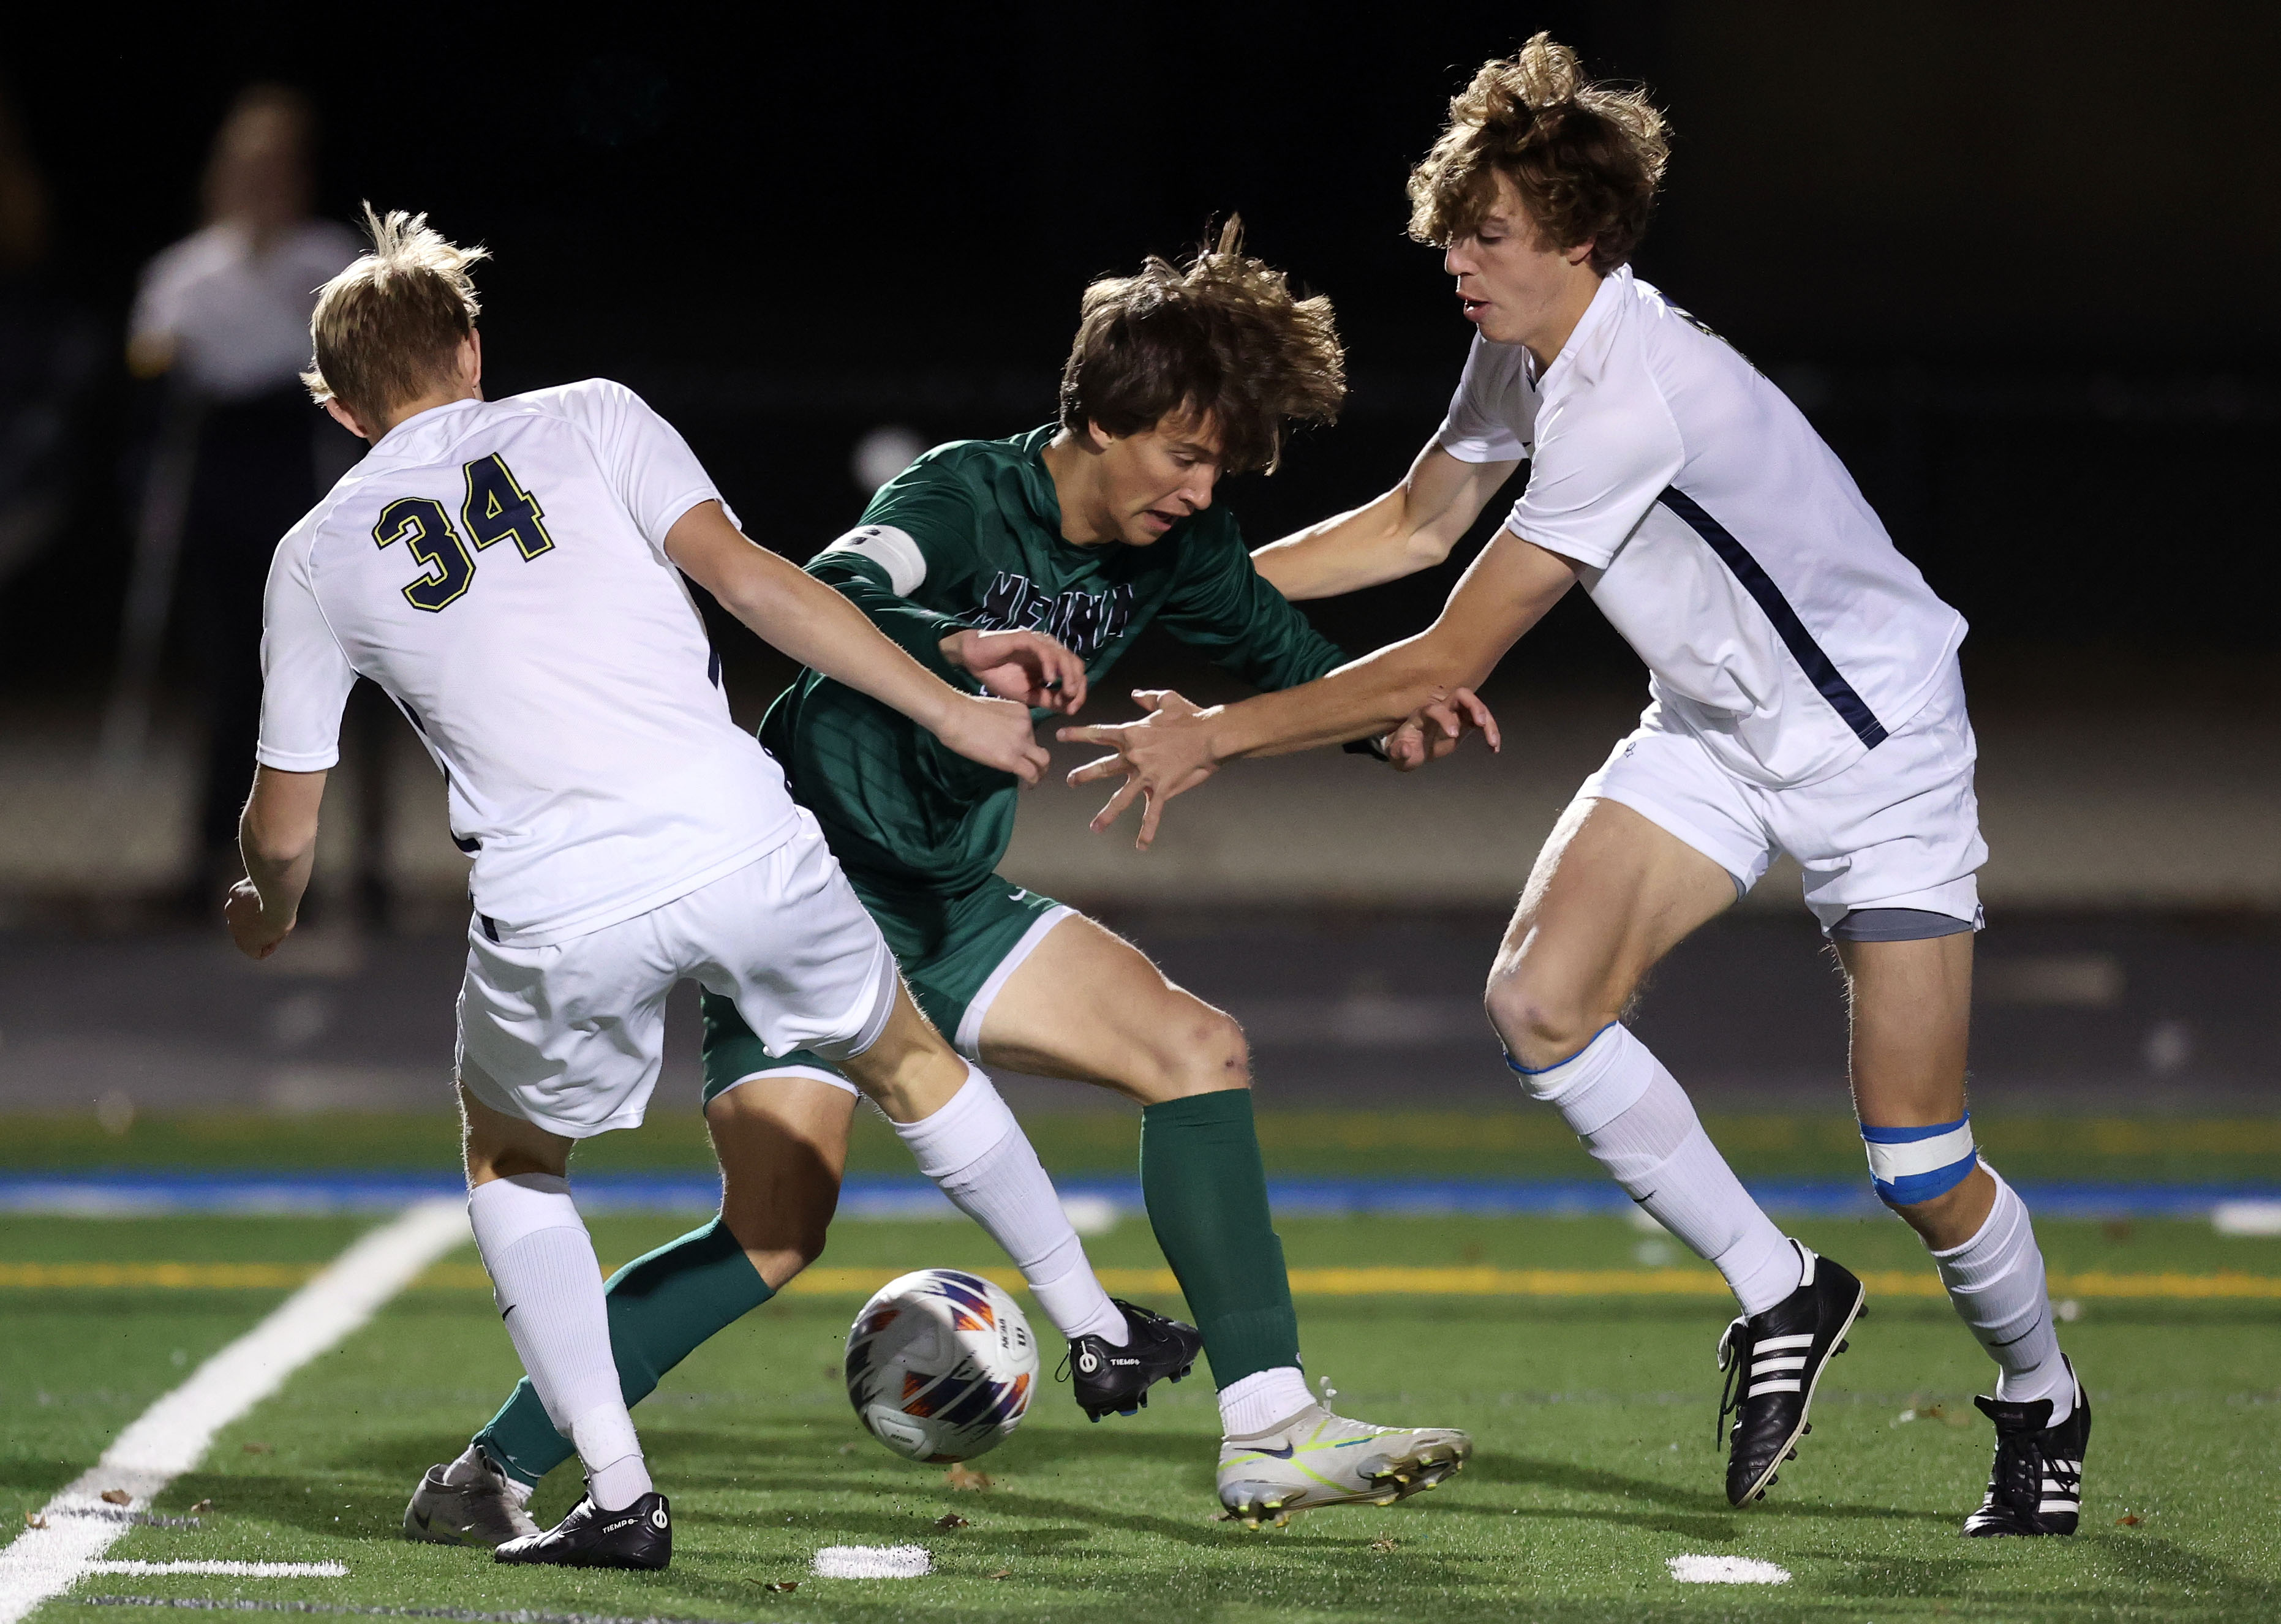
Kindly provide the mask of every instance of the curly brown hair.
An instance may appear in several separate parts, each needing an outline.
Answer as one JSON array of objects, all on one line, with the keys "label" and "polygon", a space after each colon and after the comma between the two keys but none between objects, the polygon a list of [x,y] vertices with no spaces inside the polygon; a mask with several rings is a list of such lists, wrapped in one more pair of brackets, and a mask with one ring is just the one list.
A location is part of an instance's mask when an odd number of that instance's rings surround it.
[{"label": "curly brown hair", "polygon": [[1328,298],[1296,298],[1282,273],[1243,253],[1241,218],[1235,216],[1182,267],[1152,255],[1137,275],[1095,280],[1084,292],[1080,324],[1062,375],[1059,415],[1064,428],[1081,434],[1089,421],[1119,437],[1144,431],[1174,414],[1213,420],[1222,438],[1221,466],[1228,474],[1277,467],[1287,422],[1334,422],[1345,395],[1343,353]]},{"label": "curly brown hair", "polygon": [[1614,89],[1585,81],[1575,52],[1539,32],[1512,59],[1488,61],[1450,103],[1449,122],[1428,154],[1411,173],[1411,237],[1439,245],[1475,230],[1495,201],[1495,174],[1502,173],[1514,183],[1542,243],[1560,251],[1591,244],[1591,268],[1604,275],[1629,259],[1646,230],[1670,150],[1666,120],[1639,89]]}]

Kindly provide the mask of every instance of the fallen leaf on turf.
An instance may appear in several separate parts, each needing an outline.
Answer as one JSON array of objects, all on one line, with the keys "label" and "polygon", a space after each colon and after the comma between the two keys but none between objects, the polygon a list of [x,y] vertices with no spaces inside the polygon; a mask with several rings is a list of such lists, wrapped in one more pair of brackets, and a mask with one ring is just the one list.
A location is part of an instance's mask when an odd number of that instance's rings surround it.
[{"label": "fallen leaf on turf", "polygon": [[856,1451],[858,1445],[851,1442],[843,1443],[838,1447],[838,1453],[842,1456],[850,1455]]},{"label": "fallen leaf on turf", "polygon": [[269,1454],[274,1452],[273,1446],[266,1442],[248,1442],[242,1445],[243,1452],[249,1454]]},{"label": "fallen leaf on turf", "polygon": [[202,1499],[189,1508],[189,1513],[192,1515],[209,1513],[213,1511],[213,1504],[211,1499]]},{"label": "fallen leaf on turf", "polygon": [[129,1492],[120,1489],[104,1490],[99,1497],[105,1503],[116,1505],[124,1505],[129,1504],[133,1497]]},{"label": "fallen leaf on turf", "polygon": [[939,1529],[948,1531],[970,1526],[968,1520],[954,1512],[946,1514],[935,1520],[933,1525]]},{"label": "fallen leaf on turf", "polygon": [[2116,1526],[2133,1527],[2140,1526],[2143,1520],[2136,1514],[2126,1514],[2115,1520]]},{"label": "fallen leaf on turf", "polygon": [[50,1526],[44,1513],[27,1512],[24,1514],[26,1526],[30,1528],[44,1528]]},{"label": "fallen leaf on turf", "polygon": [[971,1468],[962,1463],[955,1463],[945,1473],[945,1482],[951,1489],[983,1491],[993,1488],[993,1481],[987,1474]]},{"label": "fallen leaf on turf", "polygon": [[1012,1570],[1009,1568],[1001,1568],[986,1576],[992,1580],[1004,1580],[1012,1577]]},{"label": "fallen leaf on turf", "polygon": [[1374,1552],[1389,1553],[1397,1550],[1400,1544],[1399,1539],[1392,1538],[1383,1538],[1372,1542],[1370,1548]]}]

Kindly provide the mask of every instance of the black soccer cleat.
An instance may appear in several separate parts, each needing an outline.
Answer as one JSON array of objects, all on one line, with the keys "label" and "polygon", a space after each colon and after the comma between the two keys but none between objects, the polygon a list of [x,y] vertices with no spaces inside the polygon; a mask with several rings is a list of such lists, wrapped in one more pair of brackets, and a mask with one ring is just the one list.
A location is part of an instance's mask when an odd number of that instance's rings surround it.
[{"label": "black soccer cleat", "polygon": [[494,1551],[495,1560],[501,1563],[541,1564],[581,1567],[662,1570],[670,1563],[672,1543],[669,1502],[653,1490],[619,1512],[605,1512],[597,1507],[589,1491],[554,1529],[501,1543]]},{"label": "black soccer cleat", "polygon": [[1962,1532],[1967,1537],[2071,1535],[2077,1532],[2084,1462],[2092,1421],[2088,1399],[2068,1363],[2068,1377],[2075,1385],[2074,1406],[2066,1419],[2054,1426],[2047,1423],[2053,1405],[2049,1398],[2020,1404],[1981,1396],[1973,1401],[1995,1424],[1997,1437],[1994,1461],[1983,1504],[1964,1521]]},{"label": "black soccer cleat", "polygon": [[1121,1348],[1095,1334],[1070,1339],[1066,1364],[1071,1374],[1073,1395],[1080,1407],[1094,1422],[1112,1412],[1132,1415],[1148,1405],[1147,1390],[1161,1379],[1177,1382],[1187,1375],[1204,1345],[1195,1327],[1113,1297],[1112,1303],[1125,1316],[1129,1339]]},{"label": "black soccer cleat", "polygon": [[1720,1341],[1719,1365],[1728,1373],[1717,1424],[1722,1429],[1730,1412],[1736,1417],[1730,1434],[1726,1490],[1731,1504],[1740,1507],[1761,1497],[1809,1427],[1809,1410],[1818,1381],[1830,1359],[1845,1349],[1847,1331],[1864,1311],[1865,1289],[1849,1271],[1793,1241],[1801,1260],[1802,1283],[1790,1295],[1759,1314],[1734,1319]]}]

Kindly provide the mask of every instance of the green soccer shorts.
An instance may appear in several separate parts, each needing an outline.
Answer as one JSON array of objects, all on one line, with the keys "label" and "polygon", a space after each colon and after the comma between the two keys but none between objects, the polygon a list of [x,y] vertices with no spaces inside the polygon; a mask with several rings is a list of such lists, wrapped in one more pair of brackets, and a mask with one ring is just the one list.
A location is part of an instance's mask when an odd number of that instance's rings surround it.
[{"label": "green soccer shorts", "polygon": [[[1074,909],[995,876],[962,895],[889,890],[871,885],[850,871],[847,877],[885,936],[917,1005],[964,1056],[978,1059],[981,1025],[989,1008],[1006,982],[1051,929]],[[750,1030],[730,999],[707,992],[703,997],[703,1101],[707,1103],[730,1087],[772,1074],[802,1076],[854,1090],[834,1068],[805,1049],[773,1056]]]}]

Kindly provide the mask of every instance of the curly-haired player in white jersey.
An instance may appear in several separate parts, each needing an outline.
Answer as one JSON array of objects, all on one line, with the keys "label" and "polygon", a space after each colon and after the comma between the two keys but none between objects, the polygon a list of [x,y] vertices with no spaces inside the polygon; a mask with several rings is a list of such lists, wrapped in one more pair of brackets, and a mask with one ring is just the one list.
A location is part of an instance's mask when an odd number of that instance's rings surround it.
[{"label": "curly-haired player in white jersey", "polygon": [[367,213],[375,248],[323,289],[314,314],[312,394],[373,449],[279,545],[267,593],[259,764],[240,833],[247,872],[225,908],[238,947],[264,959],[290,933],[311,871],[321,798],[347,692],[360,675],[379,684],[404,710],[445,776],[454,840],[476,860],[458,1060],[472,1226],[511,1338],[550,1419],[582,1458],[589,1491],[557,1529],[440,1527],[457,1501],[495,1503],[479,1453],[437,1469],[414,1504],[427,1535],[492,1544],[503,1562],[657,1568],[671,1557],[669,1508],[652,1485],[622,1396],[594,1251],[568,1190],[568,1155],[581,1139],[639,1123],[659,1071],[666,995],[684,977],[726,999],[772,1048],[823,1053],[878,1104],[946,1193],[1009,1251],[1057,1326],[1118,1321],[1027,1141],[989,1084],[930,1026],[901,985],[891,951],[771,757],[732,721],[684,572],[786,654],[910,717],[969,759],[1034,783],[1045,763],[1025,704],[1083,678],[1083,666],[1055,640],[1031,631],[990,632],[1000,677],[1025,672],[1031,692],[997,699],[955,691],[918,664],[838,592],[746,538],[681,437],[629,390],[601,379],[486,402],[468,251],[406,215]]},{"label": "curly-haired player in white jersey", "polygon": [[[1579,582],[1651,669],[1651,706],[1559,820],[1539,856],[1488,980],[1487,1010],[1526,1089],[1555,1107],[1621,1186],[1666,1227],[1722,1271],[1743,1309],[1720,1344],[1735,1415],[1726,1488],[1737,1506],[1760,1497],[1805,1431],[1813,1388],[1863,1306],[1860,1281],[1778,1231],[1727,1167],[1674,1078],[1619,1020],[1648,971],[1692,930],[1725,910],[1787,851],[1849,980],[1852,1093],[1877,1193],[1925,1239],[1958,1311],[1998,1363],[1995,1470],[1968,1535],[2072,1534],[2090,1409],[2057,1342],[2027,1210],[1973,1148],[1964,1077],[1980,839],[1972,779],[1975,751],[1956,656],[1966,626],[1896,549],[1847,472],[1795,407],[1740,355],[1627,268],[1647,223],[1667,152],[1661,117],[1641,93],[1585,83],[1573,53],[1540,34],[1513,59],[1483,66],[1411,181],[1413,236],[1441,245],[1476,338],[1447,420],[1398,487],[1282,545],[1310,551],[1315,580],[1278,579],[1290,596],[1349,591],[1442,557],[1524,460],[1527,489],[1429,630],[1303,686],[1208,710],[1162,693],[1141,723],[1062,731],[1119,751],[1072,778],[1126,778],[1094,827],[1140,800],[1145,847],[1166,801],[1232,759],[1383,736],[1398,766],[1417,766],[1493,722],[1471,693],[1515,641]],[[1441,707],[1425,731],[1403,720]]]}]

